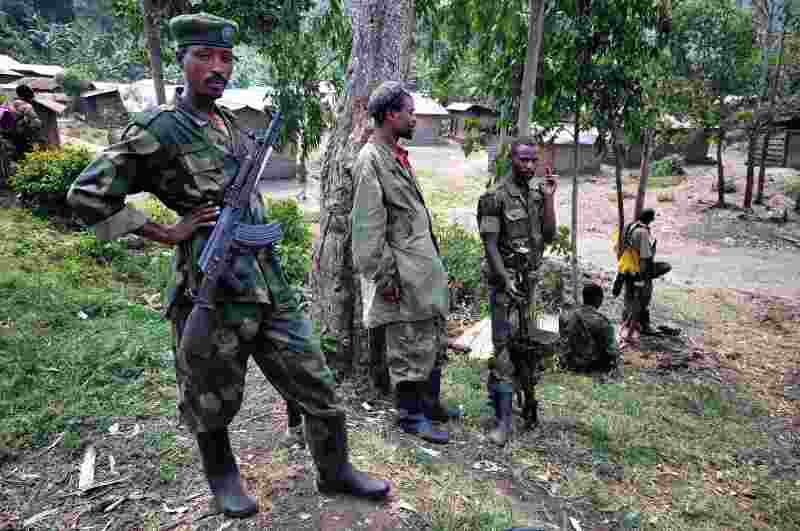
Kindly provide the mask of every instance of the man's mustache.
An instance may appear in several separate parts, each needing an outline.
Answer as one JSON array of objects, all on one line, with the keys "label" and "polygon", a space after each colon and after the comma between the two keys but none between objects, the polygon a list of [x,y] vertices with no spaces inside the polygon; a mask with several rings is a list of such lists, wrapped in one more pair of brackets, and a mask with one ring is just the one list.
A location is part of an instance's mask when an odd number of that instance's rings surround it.
[{"label": "man's mustache", "polygon": [[215,81],[220,83],[227,84],[227,80],[225,78],[218,74],[212,74],[206,79],[206,83],[213,82]]}]

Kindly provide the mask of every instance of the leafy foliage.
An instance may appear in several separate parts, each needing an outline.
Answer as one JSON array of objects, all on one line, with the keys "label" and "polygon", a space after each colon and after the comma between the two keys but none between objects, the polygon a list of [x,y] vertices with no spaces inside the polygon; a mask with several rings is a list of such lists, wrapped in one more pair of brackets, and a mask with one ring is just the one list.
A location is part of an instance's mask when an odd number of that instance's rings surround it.
[{"label": "leafy foliage", "polygon": [[655,177],[662,177],[685,174],[683,167],[683,159],[679,156],[669,156],[657,161],[651,162],[649,170],[650,176]]},{"label": "leafy foliage", "polygon": [[476,235],[467,231],[463,226],[456,224],[448,224],[437,217],[434,221],[434,233],[438,242],[442,260],[447,271],[451,285],[462,288],[473,289],[479,286],[481,278],[481,264],[483,253],[483,246],[480,238]]},{"label": "leafy foliage", "polygon": [[282,226],[284,237],[278,245],[281,267],[291,285],[298,286],[304,283],[311,266],[311,231],[303,217],[303,213],[296,201],[290,199],[277,201],[269,200],[267,204],[267,217],[270,222],[279,222]]},{"label": "leafy foliage", "polygon": [[16,174],[12,176],[10,182],[12,189],[22,196],[23,201],[33,202],[41,204],[63,204],[71,184],[92,160],[93,156],[86,148],[71,146],[66,146],[60,149],[49,148],[45,149],[37,149],[27,154],[18,166]]}]

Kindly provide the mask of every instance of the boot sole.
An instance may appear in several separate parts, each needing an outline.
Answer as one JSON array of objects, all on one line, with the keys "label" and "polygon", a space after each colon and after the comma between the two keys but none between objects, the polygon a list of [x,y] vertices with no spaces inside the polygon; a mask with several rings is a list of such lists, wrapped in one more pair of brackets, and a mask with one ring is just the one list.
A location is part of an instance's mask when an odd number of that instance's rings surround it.
[{"label": "boot sole", "polygon": [[218,498],[215,497],[214,500],[215,509],[220,513],[224,514],[226,517],[240,519],[248,518],[257,514],[259,511],[257,504],[254,508],[240,511],[225,510]]},{"label": "boot sole", "polygon": [[322,494],[331,495],[345,495],[352,496],[357,498],[366,499],[377,501],[385,499],[391,491],[391,485],[386,490],[379,493],[370,494],[362,493],[356,493],[351,490],[339,488],[336,485],[324,484],[317,482],[318,491]]}]

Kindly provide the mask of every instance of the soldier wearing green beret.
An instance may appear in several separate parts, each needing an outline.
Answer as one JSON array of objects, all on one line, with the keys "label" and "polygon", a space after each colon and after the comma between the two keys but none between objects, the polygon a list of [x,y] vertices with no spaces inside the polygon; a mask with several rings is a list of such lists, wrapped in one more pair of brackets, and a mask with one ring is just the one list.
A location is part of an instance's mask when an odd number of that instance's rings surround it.
[{"label": "soldier wearing green beret", "polygon": [[[388,482],[371,479],[351,466],[348,457],[345,417],[334,388],[335,382],[309,321],[303,317],[294,291],[287,285],[275,250],[267,249],[254,256],[239,257],[233,270],[238,282],[221,285],[217,298],[220,325],[214,333],[214,354],[204,357],[178,348],[184,323],[193,306],[192,293],[203,281],[197,263],[220,211],[226,180],[237,172],[242,153],[254,147],[233,116],[216,105],[233,71],[233,48],[237,23],[207,14],[173,17],[169,24],[178,44],[178,59],[183,68],[186,86],[173,105],[163,106],[135,117],[118,144],[110,146],[82,172],[70,189],[67,200],[83,219],[94,226],[98,239],[110,240],[131,232],[175,248],[175,272],[165,312],[172,325],[175,343],[179,410],[183,423],[196,435],[206,475],[217,505],[229,516],[246,517],[257,512],[256,502],[244,493],[227,429],[242,404],[248,357],[252,356],[269,381],[290,404],[298,406],[305,416],[306,437],[318,469],[318,488],[326,493],[345,493],[368,498],[384,498],[391,487]],[[175,225],[160,225],[124,202],[127,194],[150,192],[182,217]],[[254,194],[244,223],[266,223],[264,206],[259,194]]]},{"label": "soldier wearing green beret", "polygon": [[445,321],[449,308],[448,279],[432,229],[431,219],[405,149],[398,144],[398,138],[412,139],[415,122],[413,98],[399,82],[386,81],[374,90],[368,102],[368,110],[378,126],[372,138],[361,150],[353,169],[357,184],[352,213],[352,249],[355,265],[365,282],[366,327],[380,330],[385,338],[385,353],[391,387],[395,389],[401,429],[430,442],[446,443],[450,440],[447,432],[435,430],[432,421],[443,422],[460,415],[458,411],[445,409],[440,400],[442,366],[446,353],[447,341]]}]

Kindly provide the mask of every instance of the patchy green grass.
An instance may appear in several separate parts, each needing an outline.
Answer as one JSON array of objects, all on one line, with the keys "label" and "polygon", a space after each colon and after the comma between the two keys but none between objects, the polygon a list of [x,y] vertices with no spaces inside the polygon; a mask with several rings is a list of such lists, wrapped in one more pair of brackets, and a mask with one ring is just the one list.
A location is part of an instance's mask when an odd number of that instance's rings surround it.
[{"label": "patchy green grass", "polygon": [[82,418],[144,414],[152,374],[159,373],[160,384],[174,383],[174,372],[171,376],[160,354],[170,349],[169,329],[156,311],[131,301],[131,294],[153,291],[143,283],[157,284],[164,275],[164,258],[160,254],[138,257],[114,256],[106,264],[87,251],[86,234],[63,234],[21,210],[0,210],[0,229],[15,236],[0,242],[0,361],[4,374],[0,381],[0,443],[14,447],[43,444],[53,432],[63,431]]},{"label": "patchy green grass", "polygon": [[416,175],[426,203],[432,214],[446,217],[448,210],[452,208],[477,208],[477,203],[480,196],[486,189],[486,177],[445,177],[434,175],[429,171],[419,170]]},{"label": "patchy green grass", "polygon": [[[753,418],[767,414],[767,408],[742,387],[728,392],[715,386],[686,384],[666,385],[643,383],[635,374],[619,384],[596,384],[589,378],[568,373],[548,373],[537,388],[544,418],[572,418],[575,423],[571,435],[578,447],[589,450],[594,466],[576,462],[572,480],[567,481],[563,463],[556,463],[545,449],[512,446],[513,466],[525,469],[529,479],[564,479],[560,494],[567,496],[587,496],[600,511],[619,511],[641,520],[646,529],[660,531],[679,529],[795,529],[800,522],[800,484],[770,479],[766,467],[742,465],[735,458],[738,451],[766,447],[767,436],[754,426]],[[481,422],[474,416],[492,416],[492,409],[486,406],[486,389],[480,383],[487,370],[484,362],[456,359],[445,370],[444,392],[447,403],[464,403],[467,416],[465,426],[471,430],[481,430]],[[599,465],[622,467],[622,475],[616,479],[598,476],[593,467]]]}]

